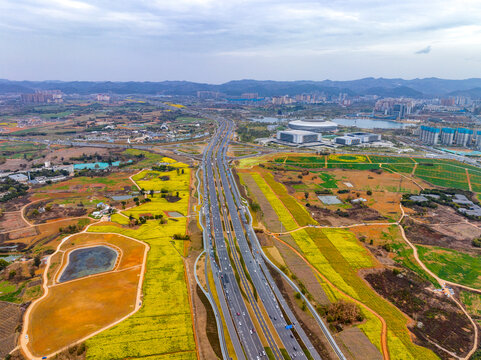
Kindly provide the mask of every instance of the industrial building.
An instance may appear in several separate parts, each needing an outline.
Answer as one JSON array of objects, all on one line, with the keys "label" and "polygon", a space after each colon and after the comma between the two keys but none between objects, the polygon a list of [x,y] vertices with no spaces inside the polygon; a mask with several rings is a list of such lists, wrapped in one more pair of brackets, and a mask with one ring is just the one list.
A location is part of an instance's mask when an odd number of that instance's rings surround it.
[{"label": "industrial building", "polygon": [[438,128],[426,126],[422,125],[424,126],[421,126],[420,139],[421,141],[430,145],[434,145],[438,144],[440,134],[441,130]]},{"label": "industrial building", "polygon": [[441,144],[448,145],[452,145],[454,141],[455,131],[456,133],[455,129],[449,128],[443,128],[441,129],[440,140]]},{"label": "industrial building", "polygon": [[381,140],[381,136],[380,134],[376,134],[364,132],[355,132],[353,133],[347,133],[346,136],[358,138],[360,139],[361,143],[369,143],[379,141]]},{"label": "industrial building", "polygon": [[311,131],[316,133],[331,132],[338,130],[338,124],[334,122],[328,121],[300,120],[296,120],[289,122],[288,127],[295,130]]},{"label": "industrial building", "polygon": [[464,147],[470,144],[471,143],[473,134],[473,130],[464,128],[457,128],[454,140],[455,144],[459,146],[464,146]]},{"label": "industrial building", "polygon": [[301,144],[317,142],[321,140],[322,136],[321,134],[315,132],[300,130],[284,130],[277,132],[277,140],[290,143],[297,144]]},{"label": "industrial building", "polygon": [[357,145],[361,144],[361,139],[356,137],[348,136],[341,136],[335,138],[335,143],[348,146],[353,145]]}]

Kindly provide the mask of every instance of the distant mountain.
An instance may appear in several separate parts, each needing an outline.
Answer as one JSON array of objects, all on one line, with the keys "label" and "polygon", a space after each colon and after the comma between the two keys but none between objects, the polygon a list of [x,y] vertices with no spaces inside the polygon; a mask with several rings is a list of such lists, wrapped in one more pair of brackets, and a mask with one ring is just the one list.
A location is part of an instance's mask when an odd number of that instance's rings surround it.
[{"label": "distant mountain", "polygon": [[373,87],[363,91],[365,94],[382,96],[385,97],[401,97],[420,98],[425,96],[423,93],[406,86],[399,86],[394,88],[378,87]]},{"label": "distant mountain", "polygon": [[478,87],[474,88],[466,90],[459,90],[449,93],[450,96],[462,96],[474,98],[481,98],[481,87]]},{"label": "distant mountain", "polygon": [[334,81],[330,80],[318,81],[274,81],[244,80],[232,81],[218,85],[181,81],[145,82],[111,82],[75,81],[71,82],[55,81],[12,81],[0,79],[0,94],[32,92],[36,90],[52,90],[57,89],[69,94],[115,93],[120,94],[153,94],[176,95],[196,95],[197,91],[215,91],[224,93],[230,96],[239,96],[244,93],[257,93],[261,96],[268,96],[293,95],[305,93],[322,92],[328,95],[337,95],[342,92],[351,95],[376,95],[384,97],[397,97],[402,96],[419,98],[429,96],[447,96],[455,94],[466,94],[466,96],[481,97],[478,90],[481,86],[481,78],[476,78],[460,80],[450,80],[434,78],[415,79],[411,80],[378,78],[365,78],[351,81]]}]

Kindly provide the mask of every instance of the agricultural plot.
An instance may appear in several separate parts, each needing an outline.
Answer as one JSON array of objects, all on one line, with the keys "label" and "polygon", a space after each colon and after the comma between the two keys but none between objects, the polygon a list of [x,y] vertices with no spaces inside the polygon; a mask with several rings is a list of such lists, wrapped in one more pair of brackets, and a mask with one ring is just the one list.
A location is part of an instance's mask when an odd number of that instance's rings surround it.
[{"label": "agricultural plot", "polygon": [[413,171],[415,163],[411,158],[407,157],[394,157],[384,156],[370,155],[371,163],[382,164],[382,168],[390,170],[401,173],[406,173],[410,174]]},{"label": "agricultural plot", "polygon": [[[390,355],[392,359],[422,358],[431,359],[437,358],[431,351],[413,344],[406,326],[406,320],[399,310],[376,293],[358,276],[357,271],[361,268],[373,266],[373,261],[367,252],[358,242],[351,233],[345,230],[334,230],[318,229],[309,227],[290,234],[308,261],[315,267],[338,288],[365,304],[383,317],[388,324],[388,341],[390,348]],[[270,174],[264,174],[263,178],[269,187],[261,185],[261,189],[265,194],[267,199],[280,199],[281,204],[276,201],[271,204],[279,216],[281,221],[286,221],[285,226],[290,228],[297,224],[307,224],[313,221],[306,211],[292,211],[292,202],[296,200],[289,196],[283,186],[279,184],[275,185],[274,180]],[[367,322],[360,327],[374,344],[380,348],[379,343],[380,334],[379,323],[375,317],[367,315]],[[288,221],[286,212],[278,208],[282,205],[289,210],[292,218]],[[297,206],[301,205],[296,202]]]},{"label": "agricultural plot", "polygon": [[[43,356],[59,350],[127,316],[135,307],[141,268],[144,259],[145,245],[141,243],[116,235],[100,235],[83,233],[74,236],[67,242],[62,245],[63,258],[55,257],[57,261],[53,263],[54,269],[49,278],[50,287],[46,296],[35,303],[29,312],[27,333],[29,337],[28,347],[35,356]],[[56,282],[62,271],[66,266],[68,250],[72,250],[100,244],[114,246],[119,252],[119,258],[113,271],[81,278],[63,283]],[[81,313],[83,316],[74,316]]]},{"label": "agricultural plot", "polygon": [[473,256],[463,252],[439,247],[430,247],[417,245],[419,256],[425,265],[438,276],[443,279],[475,288],[481,289],[481,258],[478,256]]},{"label": "agricultural plot", "polygon": [[130,155],[138,156],[143,154],[143,159],[137,163],[130,166],[130,167],[140,169],[145,168],[149,168],[163,162],[174,163],[177,161],[152,152],[135,149],[128,149],[123,153]]},{"label": "agricultural plot", "polygon": [[[87,359],[101,360],[146,358],[165,359],[197,359],[193,332],[193,328],[182,255],[184,251],[184,241],[172,239],[175,234],[185,234],[187,222],[186,218],[169,218],[166,223],[162,223],[157,220],[147,220],[145,224],[135,227],[126,227],[114,222],[99,224],[88,229],[92,232],[113,232],[127,235],[146,242],[150,245],[147,261],[147,269],[143,286],[143,297],[142,306],[139,311],[129,318],[110,329],[101,333],[87,341]],[[177,202],[171,203],[155,194],[150,204],[154,204],[159,212],[177,211],[187,215],[188,209],[188,193]],[[176,178],[167,181],[163,184],[172,187],[176,186]],[[126,212],[141,213],[134,208]]]}]

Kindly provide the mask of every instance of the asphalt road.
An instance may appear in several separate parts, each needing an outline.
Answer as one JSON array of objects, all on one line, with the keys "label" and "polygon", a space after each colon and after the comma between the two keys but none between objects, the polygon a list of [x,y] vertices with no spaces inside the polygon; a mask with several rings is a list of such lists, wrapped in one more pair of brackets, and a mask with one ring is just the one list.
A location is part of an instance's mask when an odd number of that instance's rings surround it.
[{"label": "asphalt road", "polygon": [[[245,209],[238,194],[238,190],[228,167],[226,154],[229,136],[233,129],[233,123],[219,118],[220,126],[204,154],[202,166],[204,177],[204,207],[205,235],[205,249],[209,253],[217,290],[220,298],[221,306],[229,333],[231,336],[237,356],[241,355],[239,345],[248,359],[266,358],[266,354],[249,313],[234,272],[235,268],[253,312],[276,359],[282,360],[283,356],[279,348],[281,346],[286,349],[291,358],[307,359],[303,347],[317,360],[321,359],[287,305],[269,273],[260,252],[260,246],[253,230],[246,218]],[[256,292],[267,314],[265,319],[256,298]],[[278,345],[274,339],[276,335],[283,343]],[[235,250],[238,246],[242,259]],[[255,289],[251,289],[249,278]],[[297,336],[302,342],[302,346],[297,340]],[[228,246],[232,250],[229,255]],[[292,328],[286,329],[289,324]]]}]

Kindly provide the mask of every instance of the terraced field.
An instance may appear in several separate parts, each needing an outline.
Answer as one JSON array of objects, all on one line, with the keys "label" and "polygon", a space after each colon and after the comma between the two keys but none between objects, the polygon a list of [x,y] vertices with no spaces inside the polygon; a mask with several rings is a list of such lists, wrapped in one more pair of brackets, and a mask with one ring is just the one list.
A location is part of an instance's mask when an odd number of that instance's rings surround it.
[{"label": "terraced field", "polygon": [[[123,220],[115,216],[112,222],[89,228],[93,232],[113,232],[123,234],[144,241],[150,245],[143,289],[143,301],[141,309],[131,317],[112,328],[103,332],[87,341],[87,359],[151,359],[197,359],[196,350],[193,332],[192,318],[182,256],[184,252],[184,241],[172,239],[174,234],[186,234],[186,218],[168,219],[164,225],[157,220],[149,220],[137,228],[122,226]],[[179,181],[175,177],[162,183],[164,185],[178,190],[182,195],[179,201],[170,203],[158,193],[152,197],[152,201],[140,211],[135,208],[125,212],[137,215],[143,212],[164,213],[172,211],[179,211],[186,215],[188,211],[188,200],[189,182]],[[190,176],[188,169],[184,169],[184,177]],[[155,182],[143,184],[147,189],[149,185],[155,186]],[[143,179],[143,173],[141,173],[136,179]]]}]

